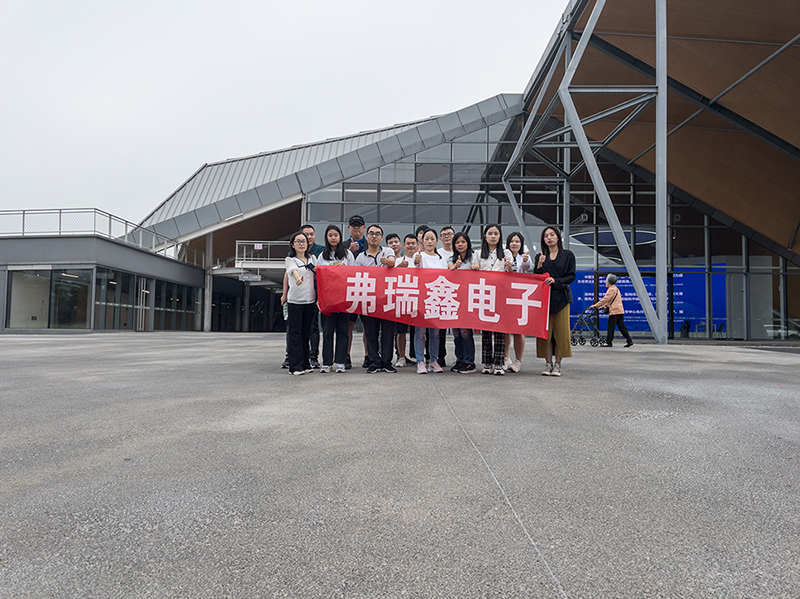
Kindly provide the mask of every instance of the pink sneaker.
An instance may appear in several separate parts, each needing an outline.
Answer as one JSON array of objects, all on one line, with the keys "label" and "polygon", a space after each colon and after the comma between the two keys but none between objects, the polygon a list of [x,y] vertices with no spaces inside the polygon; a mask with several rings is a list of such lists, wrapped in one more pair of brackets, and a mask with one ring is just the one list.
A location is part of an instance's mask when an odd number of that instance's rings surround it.
[{"label": "pink sneaker", "polygon": [[424,362],[418,362],[417,367],[417,374],[427,374],[427,369]]},{"label": "pink sneaker", "polygon": [[442,373],[443,371],[442,367],[438,365],[438,361],[434,359],[431,363],[431,368],[432,372],[437,373]]}]

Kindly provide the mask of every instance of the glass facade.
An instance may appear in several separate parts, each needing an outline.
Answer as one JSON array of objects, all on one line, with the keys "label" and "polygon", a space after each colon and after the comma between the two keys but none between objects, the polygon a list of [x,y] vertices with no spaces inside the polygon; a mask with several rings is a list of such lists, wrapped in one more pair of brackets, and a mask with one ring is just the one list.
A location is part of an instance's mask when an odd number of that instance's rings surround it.
[{"label": "glass facade", "polygon": [[81,329],[110,330],[199,330],[197,315],[201,313],[202,289],[102,267],[88,268],[45,270],[11,270],[8,274],[8,291],[5,323],[6,329]]},{"label": "glass facade", "polygon": [[[423,223],[437,229],[446,225],[468,232],[476,248],[479,244],[482,225],[500,222],[505,236],[519,227],[501,180],[515,145],[522,124],[518,117],[477,131],[308,195],[305,218],[321,231],[329,224],[338,224],[346,234],[349,216],[360,213],[368,224],[376,223],[402,237]],[[669,198],[669,330],[672,337],[723,339],[797,339],[800,334],[800,269],[718,221],[675,198]],[[605,292],[604,279],[607,273],[617,274],[626,309],[626,322],[630,330],[649,337],[649,327],[601,205],[585,169],[570,180],[569,199],[570,248],[576,255],[579,276],[573,288],[573,317]],[[655,187],[617,165],[598,159],[616,213],[655,306]],[[554,179],[553,165],[564,164],[563,150],[551,149],[527,154],[512,175],[512,189],[524,222],[534,239],[525,240],[529,250],[538,252],[540,232],[549,223],[564,228],[564,194],[562,185]],[[601,318],[601,327],[604,331],[607,319]],[[524,180],[538,176],[541,181]],[[574,165],[578,153],[572,151]]]},{"label": "glass facade", "polygon": [[15,270],[9,272],[6,323],[6,328],[27,329],[89,329],[92,269],[64,269],[62,270]]}]

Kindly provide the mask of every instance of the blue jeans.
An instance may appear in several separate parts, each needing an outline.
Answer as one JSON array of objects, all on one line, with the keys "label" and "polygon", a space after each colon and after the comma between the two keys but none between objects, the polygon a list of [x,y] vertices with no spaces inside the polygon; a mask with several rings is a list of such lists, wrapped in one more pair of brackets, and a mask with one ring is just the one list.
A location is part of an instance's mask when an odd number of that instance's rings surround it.
[{"label": "blue jeans", "polygon": [[472,329],[453,329],[454,337],[454,341],[456,348],[456,358],[467,364],[475,365],[475,354],[474,333]]},{"label": "blue jeans", "polygon": [[417,362],[424,362],[425,350],[425,336],[426,330],[430,330],[428,345],[428,353],[432,361],[437,360],[439,349],[439,329],[428,329],[420,327],[415,327],[414,340],[415,355]]}]

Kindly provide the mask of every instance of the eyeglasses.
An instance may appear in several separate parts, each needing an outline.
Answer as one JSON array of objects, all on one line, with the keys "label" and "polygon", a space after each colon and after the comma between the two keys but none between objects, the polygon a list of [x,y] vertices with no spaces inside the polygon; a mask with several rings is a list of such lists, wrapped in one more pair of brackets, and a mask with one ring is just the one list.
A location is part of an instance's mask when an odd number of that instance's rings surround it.
[{"label": "eyeglasses", "polygon": [[381,237],[382,235],[382,233],[378,232],[369,232],[368,231],[367,236],[376,237]]}]

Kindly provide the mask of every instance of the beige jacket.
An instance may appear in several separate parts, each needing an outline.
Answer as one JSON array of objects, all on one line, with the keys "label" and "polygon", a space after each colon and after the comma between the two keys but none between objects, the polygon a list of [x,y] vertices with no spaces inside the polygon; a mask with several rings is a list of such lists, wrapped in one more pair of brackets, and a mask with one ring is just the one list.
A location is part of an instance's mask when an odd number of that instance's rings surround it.
[{"label": "beige jacket", "polygon": [[610,315],[620,314],[624,314],[624,310],[621,295],[616,285],[612,285],[608,287],[604,297],[591,307],[596,308],[604,308],[608,306]]}]

